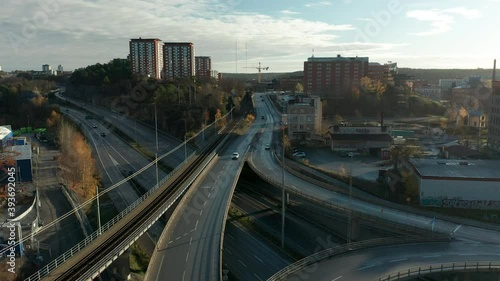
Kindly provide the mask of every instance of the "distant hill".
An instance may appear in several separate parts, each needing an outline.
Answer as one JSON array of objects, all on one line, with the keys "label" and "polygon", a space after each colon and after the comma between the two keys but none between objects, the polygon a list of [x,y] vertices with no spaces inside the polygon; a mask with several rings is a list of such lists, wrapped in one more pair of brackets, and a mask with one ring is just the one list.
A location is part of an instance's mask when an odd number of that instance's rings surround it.
[{"label": "distant hill", "polygon": [[[439,79],[464,78],[468,76],[480,76],[487,80],[492,78],[492,69],[427,69],[405,68],[399,68],[399,73],[403,74],[407,74],[414,77],[415,79],[426,80],[432,84],[438,84]],[[274,73],[262,72],[262,77],[263,81],[270,81],[273,79],[279,79],[284,77],[297,76],[302,76],[304,71],[294,71],[296,72]],[[257,80],[257,73],[222,73],[223,78],[231,78],[242,79],[246,81],[253,80]]]}]

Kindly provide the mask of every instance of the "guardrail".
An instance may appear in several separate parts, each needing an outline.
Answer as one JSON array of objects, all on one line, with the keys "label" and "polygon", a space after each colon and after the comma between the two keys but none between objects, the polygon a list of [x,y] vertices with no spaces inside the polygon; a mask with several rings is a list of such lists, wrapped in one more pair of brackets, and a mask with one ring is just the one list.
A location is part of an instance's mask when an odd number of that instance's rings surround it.
[{"label": "guardrail", "polygon": [[[295,189],[290,188],[285,186],[286,191],[289,193],[294,194],[314,203],[316,205],[324,207],[333,210],[345,213],[352,212],[353,216],[360,218],[364,220],[370,221],[403,231],[409,232],[422,235],[433,236],[433,237],[438,236],[444,235],[445,234],[434,233],[429,230],[417,227],[416,225],[399,222],[395,222],[378,216],[356,211],[344,205],[340,204],[335,204],[331,202],[319,199],[308,194]],[[249,165],[252,170],[263,179],[269,183],[277,187],[281,188],[282,184],[279,181],[264,174],[257,169],[253,163],[252,159],[250,157]],[[296,175],[296,172],[292,171],[292,174]],[[450,237],[447,234],[446,237]]]},{"label": "guardrail", "polygon": [[[381,238],[362,241],[331,248],[324,250],[302,259],[282,269],[266,280],[269,281],[274,281],[283,280],[293,274],[308,266],[329,258],[357,250],[387,245],[429,242],[440,241],[436,238],[410,237],[393,237],[391,238]],[[443,241],[447,241],[444,238]]]},{"label": "guardrail", "polygon": [[487,272],[496,271],[500,271],[500,261],[472,261],[470,262],[459,262],[439,264],[435,264],[410,268],[406,270],[393,273],[375,280],[376,281],[387,281],[398,280],[402,278],[406,278],[420,276],[429,274],[433,273],[454,272],[478,272],[482,271]]}]

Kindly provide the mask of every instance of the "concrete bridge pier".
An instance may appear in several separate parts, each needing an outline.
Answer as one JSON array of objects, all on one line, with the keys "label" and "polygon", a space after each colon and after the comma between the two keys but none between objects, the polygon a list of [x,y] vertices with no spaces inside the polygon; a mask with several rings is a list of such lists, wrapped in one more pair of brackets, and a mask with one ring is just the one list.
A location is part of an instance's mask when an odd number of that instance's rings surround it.
[{"label": "concrete bridge pier", "polygon": [[351,228],[351,240],[359,240],[360,234],[360,218],[354,215],[353,215],[352,219]]},{"label": "concrete bridge pier", "polygon": [[112,276],[112,280],[115,281],[125,281],[130,279],[130,251],[128,248],[124,253],[117,258],[109,267],[108,269]]}]

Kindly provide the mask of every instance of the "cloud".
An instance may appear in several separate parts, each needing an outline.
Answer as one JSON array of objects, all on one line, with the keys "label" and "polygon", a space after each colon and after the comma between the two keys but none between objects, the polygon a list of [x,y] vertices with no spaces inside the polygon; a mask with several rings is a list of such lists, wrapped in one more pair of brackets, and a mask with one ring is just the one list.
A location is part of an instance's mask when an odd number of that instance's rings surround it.
[{"label": "cloud", "polygon": [[312,8],[323,7],[327,6],[331,6],[333,4],[329,1],[321,1],[317,2],[314,2],[305,4],[305,7]]},{"label": "cloud", "polygon": [[[103,63],[118,57],[125,58],[128,54],[128,43],[131,38],[159,38],[165,41],[187,41],[195,43],[196,55],[208,55],[212,57],[214,69],[225,71],[219,68],[234,62],[235,42],[238,41],[240,46],[248,45],[248,57],[283,55],[302,52],[316,46],[331,46],[344,31],[355,30],[350,24],[336,25],[318,21],[287,17],[276,17],[255,13],[243,12],[240,7],[240,0],[168,0],[112,0],[91,2],[68,0],[53,0],[44,2],[58,3],[56,9],[49,13],[39,6],[37,0],[25,1],[9,1],[2,9],[0,16],[1,32],[8,39],[0,41],[0,60],[4,69],[38,69],[45,63],[53,65],[61,64],[67,69],[73,69],[99,62]],[[33,23],[35,18],[44,12],[47,17],[47,21],[40,24],[35,23],[28,37],[23,32],[27,25]],[[283,10],[283,14],[290,14],[294,11]],[[17,41],[8,40],[16,37]]]},{"label": "cloud", "polygon": [[413,10],[406,12],[406,17],[413,18],[419,21],[430,22],[432,29],[428,31],[412,33],[412,35],[422,36],[426,36],[439,34],[447,32],[451,30],[457,16],[461,16],[467,19],[474,19],[480,17],[481,13],[477,10],[471,9],[467,9],[463,7],[458,7],[454,8],[445,9],[417,10]]},{"label": "cloud", "polygon": [[355,20],[360,21],[371,21],[374,19],[372,18],[355,18]]},{"label": "cloud", "polygon": [[280,13],[287,15],[295,15],[300,14],[299,12],[288,10],[281,10]]}]

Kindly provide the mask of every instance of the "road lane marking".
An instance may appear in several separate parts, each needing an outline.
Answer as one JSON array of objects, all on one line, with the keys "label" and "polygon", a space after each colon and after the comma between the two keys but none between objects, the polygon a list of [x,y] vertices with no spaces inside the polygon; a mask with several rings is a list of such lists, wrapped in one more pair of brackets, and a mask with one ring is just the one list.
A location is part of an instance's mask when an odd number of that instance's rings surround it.
[{"label": "road lane marking", "polygon": [[261,279],[258,275],[254,273],[254,275],[258,280],[263,281],[263,279]]},{"label": "road lane marking", "polygon": [[159,280],[159,276],[161,272],[161,267],[162,267],[165,256],[166,255],[162,255],[162,258],[159,266],[158,271],[156,278],[157,281]]},{"label": "road lane marking", "polygon": [[190,239],[189,245],[191,245],[193,238],[192,236]]},{"label": "road lane marking", "polygon": [[232,252],[230,250],[226,249],[225,250],[230,254],[232,254]]},{"label": "road lane marking", "polygon": [[207,203],[207,201],[205,201],[203,205],[205,207]]},{"label": "road lane marking", "polygon": [[228,234],[227,235],[227,236],[234,240],[234,237],[232,235]]},{"label": "road lane marking", "polygon": [[432,258],[439,257],[442,255],[430,255],[426,256],[421,257],[423,258]]},{"label": "road lane marking", "polygon": [[182,236],[185,236],[189,233],[186,233]]},{"label": "road lane marking", "polygon": [[182,237],[177,237],[176,240],[178,240]]},{"label": "road lane marking", "polygon": [[185,270],[183,273],[183,277],[182,280],[184,281],[185,279],[185,272],[186,274]]},{"label": "road lane marking", "polygon": [[342,278],[342,276],[340,276],[334,279],[331,280],[334,281],[338,280]]},{"label": "road lane marking", "polygon": [[400,259],[396,259],[389,261],[389,263],[403,261],[408,259],[406,258],[402,258]]},{"label": "road lane marking", "polygon": [[461,256],[474,256],[478,254],[476,254],[458,254]]},{"label": "road lane marking", "polygon": [[202,209],[200,212],[200,217],[202,215],[203,211]]},{"label": "road lane marking", "polygon": [[240,260],[238,260],[243,266],[247,267],[247,265]]},{"label": "road lane marking", "polygon": [[253,256],[262,263],[264,262],[260,259],[260,258],[255,255]]},{"label": "road lane marking", "polygon": [[195,226],[195,230],[197,228],[199,221],[200,220],[197,220]]},{"label": "road lane marking", "polygon": [[186,256],[186,263],[188,261],[189,253],[189,251]]},{"label": "road lane marking", "polygon": [[357,269],[358,271],[362,270],[375,266],[375,264],[373,264],[371,265],[365,266]]}]

